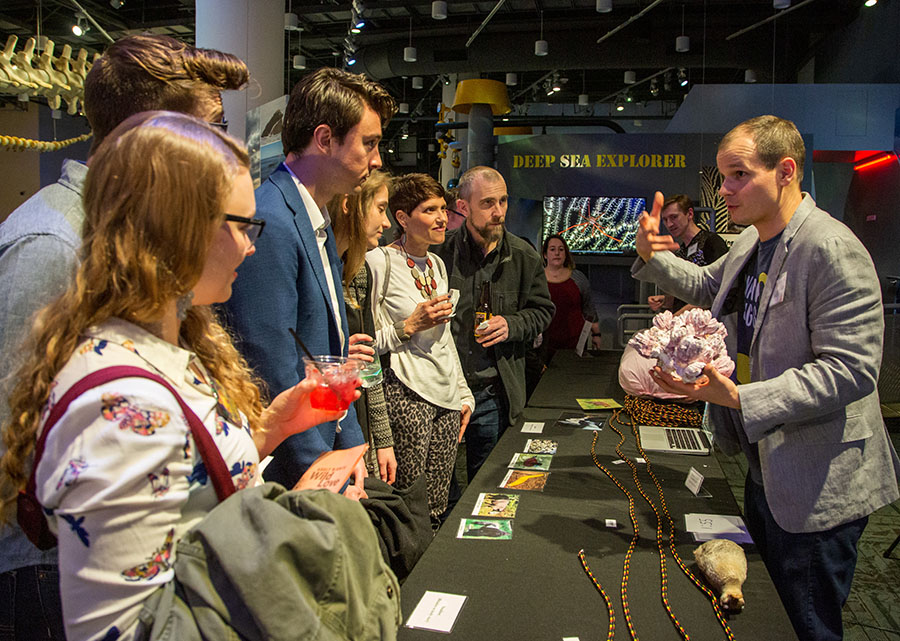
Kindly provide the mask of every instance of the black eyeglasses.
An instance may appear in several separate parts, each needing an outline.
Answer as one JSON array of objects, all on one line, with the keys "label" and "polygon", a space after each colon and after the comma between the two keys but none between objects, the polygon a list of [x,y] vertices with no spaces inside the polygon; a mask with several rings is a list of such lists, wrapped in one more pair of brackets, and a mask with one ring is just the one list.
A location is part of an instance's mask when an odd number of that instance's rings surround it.
[{"label": "black eyeglasses", "polygon": [[256,240],[261,236],[265,225],[265,220],[234,215],[229,214],[225,214],[225,220],[243,224],[240,229],[248,238],[251,244],[255,244]]},{"label": "black eyeglasses", "polygon": [[214,127],[219,128],[222,132],[227,133],[228,129],[228,121],[223,117],[221,121],[215,122],[209,122],[208,124]]}]

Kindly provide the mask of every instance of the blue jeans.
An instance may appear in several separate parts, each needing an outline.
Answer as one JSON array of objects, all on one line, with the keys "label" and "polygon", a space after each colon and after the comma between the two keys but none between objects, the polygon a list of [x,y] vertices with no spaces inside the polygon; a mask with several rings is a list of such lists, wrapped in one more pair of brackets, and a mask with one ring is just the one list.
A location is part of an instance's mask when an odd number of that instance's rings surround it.
[{"label": "blue jeans", "polygon": [[473,392],[475,399],[475,411],[471,417],[465,433],[467,465],[467,480],[471,483],[476,474],[506,429],[509,421],[506,397],[502,386],[499,382]]},{"label": "blue jeans", "polygon": [[857,558],[857,543],[869,519],[865,517],[822,532],[802,533],[791,533],[779,528],[769,509],[762,486],[752,481],[748,475],[745,486],[745,515],[748,529],[761,555],[799,639],[803,641],[820,641],[839,640],[843,638],[841,610],[849,595]]},{"label": "blue jeans", "polygon": [[0,574],[0,641],[27,640],[41,640],[64,641],[65,637],[59,588],[59,577],[58,568],[54,565],[36,565],[23,567]]}]

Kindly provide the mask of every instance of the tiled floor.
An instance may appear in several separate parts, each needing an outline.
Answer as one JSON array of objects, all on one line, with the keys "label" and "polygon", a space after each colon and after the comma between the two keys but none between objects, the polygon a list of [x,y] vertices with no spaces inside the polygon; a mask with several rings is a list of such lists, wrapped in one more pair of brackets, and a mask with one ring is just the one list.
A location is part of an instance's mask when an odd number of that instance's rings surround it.
[{"label": "tiled floor", "polygon": [[[869,523],[858,545],[858,561],[852,589],[843,613],[844,619],[845,638],[849,641],[900,641],[900,546],[895,548],[890,558],[884,558],[883,554],[900,532],[900,502],[895,502],[870,516]],[[738,503],[743,509],[743,488],[746,471],[746,461],[741,457],[725,457],[719,453],[718,457]],[[892,425],[890,431],[895,447],[900,449],[900,426]]]}]

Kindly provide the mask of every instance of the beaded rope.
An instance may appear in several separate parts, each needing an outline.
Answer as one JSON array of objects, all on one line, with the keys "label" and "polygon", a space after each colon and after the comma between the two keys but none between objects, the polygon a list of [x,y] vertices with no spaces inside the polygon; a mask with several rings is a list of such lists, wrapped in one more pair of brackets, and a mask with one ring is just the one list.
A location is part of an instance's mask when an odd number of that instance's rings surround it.
[{"label": "beaded rope", "polygon": [[[635,547],[639,539],[639,530],[634,507],[635,503],[633,496],[612,474],[607,468],[600,463],[596,453],[596,445],[599,434],[595,431],[591,446],[591,456],[595,464],[628,498],[629,506],[629,515],[634,533],[624,558],[622,578],[620,592],[623,608],[623,614],[631,637],[634,641],[638,639],[633,623],[627,597],[627,587],[629,576],[631,558]],[[620,440],[615,449],[621,458],[625,458],[619,449],[626,440],[623,434],[614,429],[620,435]]]},{"label": "beaded rope", "polygon": [[[695,584],[710,600],[715,614],[725,633],[726,637],[729,641],[734,641],[734,636],[724,617],[718,599],[712,591],[690,571],[677,552],[674,539],[675,527],[674,522],[668,510],[661,486],[642,447],[636,424],[632,420],[631,428],[636,440],[637,449],[646,462],[646,468],[658,491],[661,506],[669,524],[669,548],[675,561],[685,576]],[[619,419],[620,412],[614,414],[610,422],[615,420],[624,425],[628,425]]]},{"label": "beaded rope", "polygon": [[592,573],[586,561],[584,550],[582,549],[578,552],[578,557],[581,562],[583,568],[605,601],[608,613],[609,624],[608,631],[607,641],[613,641],[615,634],[615,616],[613,606],[607,594]]}]

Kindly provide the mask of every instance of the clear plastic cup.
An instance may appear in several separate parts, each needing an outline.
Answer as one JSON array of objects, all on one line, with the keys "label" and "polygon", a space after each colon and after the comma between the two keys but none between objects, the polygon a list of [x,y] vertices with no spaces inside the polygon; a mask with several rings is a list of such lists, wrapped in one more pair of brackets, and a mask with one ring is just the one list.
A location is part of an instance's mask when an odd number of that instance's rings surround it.
[{"label": "clear plastic cup", "polygon": [[313,360],[303,357],[307,378],[318,378],[319,384],[313,391],[310,398],[311,408],[329,411],[345,411],[353,401],[356,388],[360,386],[360,361],[342,356],[316,355]]},{"label": "clear plastic cup", "polygon": [[[372,356],[373,360],[372,362],[359,361],[359,372],[361,380],[361,386],[364,388],[372,387],[381,383],[383,378],[382,366],[380,360],[379,355],[376,350]],[[374,343],[370,341],[364,341],[360,343],[374,348]]]}]

